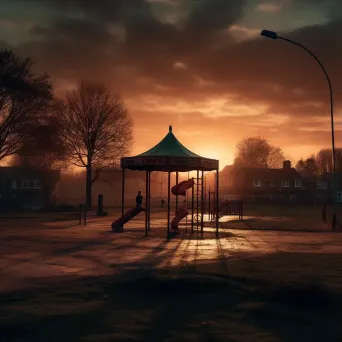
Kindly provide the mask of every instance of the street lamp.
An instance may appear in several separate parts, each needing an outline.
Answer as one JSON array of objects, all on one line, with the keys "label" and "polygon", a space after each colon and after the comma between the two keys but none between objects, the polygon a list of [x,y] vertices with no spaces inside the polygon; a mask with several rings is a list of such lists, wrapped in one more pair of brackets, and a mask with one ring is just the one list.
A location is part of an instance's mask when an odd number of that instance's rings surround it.
[{"label": "street lamp", "polygon": [[336,158],[335,147],[334,124],[333,100],[333,95],[331,82],[326,70],[321,62],[312,52],[302,45],[294,41],[280,36],[275,32],[267,30],[262,30],[261,33],[262,36],[273,39],[280,39],[291,43],[303,49],[314,58],[321,68],[324,73],[327,80],[329,86],[330,96],[330,105],[331,127],[332,151],[333,176],[333,189],[332,193],[333,199],[333,212],[332,225],[332,229],[335,229],[336,224],[337,220],[336,213],[337,182],[336,175]]}]

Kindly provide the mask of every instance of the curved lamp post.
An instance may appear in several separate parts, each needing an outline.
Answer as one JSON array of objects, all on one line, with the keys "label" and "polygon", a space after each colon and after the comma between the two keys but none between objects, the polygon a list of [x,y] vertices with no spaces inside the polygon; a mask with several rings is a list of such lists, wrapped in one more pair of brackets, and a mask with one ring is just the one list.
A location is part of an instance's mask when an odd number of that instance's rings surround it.
[{"label": "curved lamp post", "polygon": [[333,176],[333,189],[332,193],[333,199],[333,212],[332,225],[332,229],[334,229],[337,221],[336,214],[336,194],[337,190],[336,169],[336,158],[335,147],[334,124],[333,100],[333,95],[331,82],[326,70],[321,62],[312,52],[302,45],[296,42],[286,38],[280,36],[275,32],[267,30],[262,30],[261,33],[262,36],[273,39],[280,39],[286,41],[295,45],[303,49],[314,58],[321,68],[324,73],[328,83],[330,94],[330,105],[331,127],[332,151]]}]

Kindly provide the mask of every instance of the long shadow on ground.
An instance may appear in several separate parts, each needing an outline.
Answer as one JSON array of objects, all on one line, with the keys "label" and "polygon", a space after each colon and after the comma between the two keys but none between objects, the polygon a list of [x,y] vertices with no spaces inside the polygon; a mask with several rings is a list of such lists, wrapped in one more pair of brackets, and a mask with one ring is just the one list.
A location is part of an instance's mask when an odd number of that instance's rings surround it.
[{"label": "long shadow on ground", "polygon": [[[0,329],[2,342],[13,341],[292,341],[340,341],[342,337],[341,287],[341,273],[342,255],[290,254],[277,254],[246,259],[235,259],[228,263],[206,264],[183,268],[146,271],[142,272],[128,271],[117,277],[88,278],[62,281],[58,277],[53,285],[21,293],[9,293],[0,297]],[[300,265],[295,274],[292,265]]]}]

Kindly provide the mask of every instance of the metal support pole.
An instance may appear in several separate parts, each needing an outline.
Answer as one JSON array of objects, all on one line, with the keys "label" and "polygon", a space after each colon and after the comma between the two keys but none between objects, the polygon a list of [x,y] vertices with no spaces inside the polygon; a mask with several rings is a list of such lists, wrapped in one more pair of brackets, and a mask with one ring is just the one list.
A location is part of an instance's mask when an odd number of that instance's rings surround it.
[{"label": "metal support pole", "polygon": [[87,205],[84,205],[83,207],[84,221],[84,226],[86,226],[87,222]]},{"label": "metal support pole", "polygon": [[203,238],[204,219],[204,173],[202,170],[201,175],[201,237]]},{"label": "metal support pole", "polygon": [[191,222],[191,233],[195,232],[194,231],[194,186],[192,186],[192,196],[191,211],[192,215]]},{"label": "metal support pole", "polygon": [[197,217],[196,222],[196,228],[198,233],[199,223],[199,170],[197,170],[197,174],[196,191],[196,213]]},{"label": "metal support pole", "polygon": [[[190,209],[189,206],[189,193],[187,190],[186,195],[186,208],[187,210]],[[188,178],[187,178],[189,181],[190,177],[190,172],[188,172]]]},{"label": "metal support pole", "polygon": [[203,171],[204,187],[204,191],[203,189],[204,197],[204,207],[203,212],[206,213],[207,203],[207,176],[206,174],[205,176]]},{"label": "metal support pole", "polygon": [[332,226],[332,230],[334,230],[336,226],[337,220],[337,199],[338,181],[336,171],[337,167],[336,166],[337,162],[336,158],[335,143],[334,118],[333,93],[331,81],[327,72],[325,68],[322,63],[316,55],[307,48],[301,44],[297,42],[290,39],[284,37],[278,36],[276,32],[272,32],[267,30],[264,30],[260,33],[264,36],[274,39],[279,39],[288,42],[297,46],[304,50],[313,57],[320,67],[324,74],[326,78],[328,84],[329,90],[330,110],[331,128],[331,133],[332,155],[333,170],[332,189],[332,201],[333,205]]},{"label": "metal support pole", "polygon": [[170,204],[170,184],[171,178],[170,180],[171,174],[172,173],[168,172],[168,203],[167,220],[167,239],[169,239],[170,235],[170,209],[171,211]]},{"label": "metal support pole", "polygon": [[216,213],[216,208],[215,210],[216,204],[216,179],[215,181],[214,188],[215,190],[213,192],[212,209],[212,217],[213,221],[214,221]]},{"label": "metal support pole", "polygon": [[[177,170],[176,175],[176,186],[178,184],[179,174]],[[178,195],[176,195],[176,212],[178,209]]]},{"label": "metal support pole", "polygon": [[240,202],[240,220],[243,220],[243,204],[241,199]]},{"label": "metal support pole", "polygon": [[83,224],[82,223],[82,218],[83,208],[83,204],[79,204],[79,225]]},{"label": "metal support pole", "polygon": [[211,220],[211,205],[210,201],[211,197],[210,189],[209,188],[208,197],[208,213],[209,223]]},{"label": "metal support pole", "polygon": [[148,181],[149,181],[148,176],[148,171],[146,171],[146,177],[145,198],[145,210],[146,208],[145,215],[145,237],[147,237],[148,225],[148,191],[149,186]]},{"label": "metal support pole", "polygon": [[150,216],[151,218],[151,173],[149,170],[148,175],[148,231],[150,231],[151,227],[150,225],[151,221]]},{"label": "metal support pole", "polygon": [[333,180],[332,193],[333,205],[332,226],[332,230],[336,229],[337,217],[337,210],[336,206],[337,202],[337,196],[338,184],[336,170],[336,166],[337,162],[336,157],[335,142],[334,119],[333,95],[332,85],[328,74],[325,68],[317,56],[304,46],[292,40],[283,37],[277,36],[277,38],[286,41],[295,45],[303,49],[314,58],[319,65],[323,72],[326,78],[328,84],[329,90],[330,109],[331,129],[332,156],[333,170]]},{"label": "metal support pole", "polygon": [[217,168],[216,173],[216,238],[220,237],[219,236],[219,171]]},{"label": "metal support pole", "polygon": [[[122,171],[122,194],[121,200],[122,202],[121,213],[122,217],[124,215],[125,205],[125,200],[124,202],[125,194],[125,168],[123,168]],[[123,231],[123,225],[121,228],[121,231]]]},{"label": "metal support pole", "polygon": [[189,193],[190,192],[186,191],[185,204],[185,208],[188,210],[189,209],[188,206]]}]

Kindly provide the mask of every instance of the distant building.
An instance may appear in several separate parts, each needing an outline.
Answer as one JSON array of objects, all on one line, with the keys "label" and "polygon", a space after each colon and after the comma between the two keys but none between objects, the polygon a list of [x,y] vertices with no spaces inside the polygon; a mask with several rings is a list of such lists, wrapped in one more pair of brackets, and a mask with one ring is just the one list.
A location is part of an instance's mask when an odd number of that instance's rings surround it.
[{"label": "distant building", "polygon": [[280,202],[301,202],[307,200],[307,195],[304,178],[292,167],[290,161],[284,161],[283,167],[278,169],[256,168],[247,168],[230,165],[226,166],[220,173],[220,197],[225,200],[240,199],[247,201]]},{"label": "distant building", "polygon": [[60,171],[56,170],[44,171],[36,170],[24,167],[0,167],[0,210],[34,210],[46,208],[55,203],[55,193],[57,184],[60,179]]},{"label": "distant building", "polygon": [[[331,202],[332,198],[333,184],[333,173],[326,173],[316,178],[306,179],[306,184],[308,195],[315,203]],[[336,199],[337,203],[342,203],[342,178],[340,174],[337,174],[337,188]]]}]

